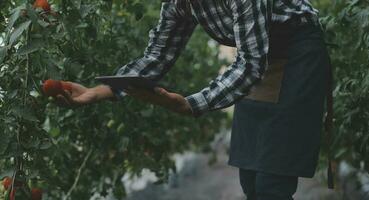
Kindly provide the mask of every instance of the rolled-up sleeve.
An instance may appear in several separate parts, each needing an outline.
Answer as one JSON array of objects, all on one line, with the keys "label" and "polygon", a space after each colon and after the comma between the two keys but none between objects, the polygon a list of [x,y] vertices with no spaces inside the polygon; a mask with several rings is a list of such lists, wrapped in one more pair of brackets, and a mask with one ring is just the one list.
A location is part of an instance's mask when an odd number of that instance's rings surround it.
[{"label": "rolled-up sleeve", "polygon": [[[147,48],[145,49],[143,57],[137,59],[130,62],[122,67],[117,71],[116,75],[128,75],[146,77],[152,80],[157,81],[162,78],[163,75],[170,70],[179,56],[181,51],[187,43],[195,28],[196,24],[190,15],[189,17],[186,11],[172,2],[163,2],[161,9],[159,22],[149,33],[149,40]],[[112,90],[118,99],[125,96],[125,92],[112,88]]]},{"label": "rolled-up sleeve", "polygon": [[233,28],[237,49],[237,57],[235,62],[228,67],[224,73],[220,75],[210,82],[210,85],[199,92],[186,97],[186,99],[189,103],[195,116],[198,116],[208,111],[220,109],[233,105],[238,100],[248,94],[252,86],[253,86],[259,81],[260,81],[267,65],[267,57],[269,46],[267,18],[268,20],[267,4],[267,0],[231,0],[231,7],[233,15]]}]

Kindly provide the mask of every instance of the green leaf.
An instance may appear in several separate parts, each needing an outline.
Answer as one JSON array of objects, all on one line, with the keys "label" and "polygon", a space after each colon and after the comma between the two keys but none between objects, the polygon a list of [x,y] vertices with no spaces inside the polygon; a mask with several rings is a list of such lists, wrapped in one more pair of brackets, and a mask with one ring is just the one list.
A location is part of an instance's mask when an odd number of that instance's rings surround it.
[{"label": "green leaf", "polygon": [[50,119],[51,118],[47,117],[42,126],[42,129],[46,131],[47,132],[49,132],[51,130]]},{"label": "green leaf", "polygon": [[146,11],[146,10],[142,3],[135,3],[131,8],[132,11],[134,12],[136,20],[140,20],[143,16]]},{"label": "green leaf", "polygon": [[29,20],[23,23],[13,31],[10,37],[9,43],[10,47],[22,34],[25,30],[27,30],[31,23],[31,21]]},{"label": "green leaf", "polygon": [[115,121],[111,119],[111,120],[108,121],[107,126],[108,128],[112,128],[115,123]]},{"label": "green leaf", "polygon": [[78,25],[74,28],[79,29],[83,29],[88,27],[89,25],[86,23],[82,23]]},{"label": "green leaf", "polygon": [[47,74],[49,78],[54,79],[61,79],[61,75],[58,67],[54,61],[50,59],[48,59],[46,60],[47,64]]},{"label": "green leaf", "polygon": [[14,24],[18,19],[20,17],[21,9],[20,7],[16,8],[11,12],[13,13],[10,18],[7,26],[7,30],[9,31],[13,28]]},{"label": "green leaf", "polygon": [[36,12],[34,8],[33,10],[33,7],[28,4],[26,10],[27,8],[27,15],[29,16],[33,23],[36,23],[38,19],[37,13]]},{"label": "green leaf", "polygon": [[120,141],[119,148],[120,151],[128,150],[127,149],[130,142],[130,139],[127,137],[122,137]]},{"label": "green leaf", "polygon": [[15,98],[18,93],[18,90],[16,89],[14,90],[10,92],[9,91],[8,98],[13,99]]},{"label": "green leaf", "polygon": [[34,52],[40,49],[43,45],[43,41],[41,40],[32,40],[32,41],[28,43],[28,44],[21,47],[19,49],[17,52],[17,54],[23,56],[21,55],[26,55]]},{"label": "green leaf", "polygon": [[148,109],[141,111],[141,115],[144,117],[149,117],[153,115],[153,109],[152,108],[148,108]]},{"label": "green leaf", "polygon": [[37,148],[40,144],[40,140],[37,138],[33,138],[30,140],[26,141],[22,144],[24,148],[29,149],[33,148]]},{"label": "green leaf", "polygon": [[81,5],[80,9],[80,13],[82,18],[85,18],[89,13],[94,12],[95,8],[95,6],[93,5]]},{"label": "green leaf", "polygon": [[74,113],[74,111],[73,110],[69,110],[65,113],[64,118],[66,118],[71,117]]},{"label": "green leaf", "polygon": [[52,127],[54,128],[51,128],[50,132],[49,132],[52,137],[56,137],[60,135],[60,129],[56,127]]},{"label": "green leaf", "polygon": [[11,111],[14,115],[20,118],[24,119],[28,121],[37,122],[39,121],[30,108],[24,107],[15,107],[17,108],[13,108]]},{"label": "green leaf", "polygon": [[31,92],[30,90],[30,94],[29,92],[30,96],[32,96],[36,98],[40,97],[41,95],[38,91],[34,90],[32,90]]},{"label": "green leaf", "polygon": [[338,159],[339,158],[348,151],[347,150],[346,148],[341,148],[343,149],[340,149],[335,153],[334,158]]},{"label": "green leaf", "polygon": [[3,46],[5,47],[0,47],[0,64],[3,62],[5,57],[6,57],[8,48],[7,46]]},{"label": "green leaf", "polygon": [[81,0],[72,0],[73,5],[78,9],[82,8],[81,7]]},{"label": "green leaf", "polygon": [[25,177],[28,179],[36,179],[39,175],[40,177],[40,170],[38,169],[33,169],[32,172],[31,170],[29,175],[28,173]]},{"label": "green leaf", "polygon": [[48,27],[50,24],[51,23],[48,23],[43,20],[39,20],[41,19],[37,20],[38,24],[44,28]]},{"label": "green leaf", "polygon": [[0,155],[1,155],[5,152],[8,147],[9,141],[10,143],[11,135],[5,133],[5,134],[3,133],[1,137],[2,143],[2,145],[0,145]]},{"label": "green leaf", "polygon": [[39,144],[39,149],[44,150],[49,149],[52,145],[52,143],[50,139],[44,139],[43,141],[42,139],[40,146]]},{"label": "green leaf", "polygon": [[360,2],[360,0],[353,0],[349,3],[348,7],[352,7],[356,5],[356,4]]},{"label": "green leaf", "polygon": [[49,133],[52,137],[56,137],[60,135],[60,129],[56,127],[52,127],[51,122],[50,124],[50,119],[48,116],[42,126],[43,127],[42,129]]},{"label": "green leaf", "polygon": [[124,123],[120,123],[118,127],[117,128],[117,133],[122,133],[123,132],[125,127]]},{"label": "green leaf", "polygon": [[75,76],[82,71],[83,71],[83,66],[80,64],[76,62],[71,62],[70,60],[66,60],[63,65],[66,70],[68,74],[68,75],[73,76]]}]

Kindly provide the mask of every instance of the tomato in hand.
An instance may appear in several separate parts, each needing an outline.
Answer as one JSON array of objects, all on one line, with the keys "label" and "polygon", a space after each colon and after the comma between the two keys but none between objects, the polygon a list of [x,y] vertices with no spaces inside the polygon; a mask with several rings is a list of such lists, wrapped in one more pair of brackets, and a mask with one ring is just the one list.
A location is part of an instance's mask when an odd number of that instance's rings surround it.
[{"label": "tomato in hand", "polygon": [[63,87],[61,82],[56,80],[48,79],[50,80],[46,80],[43,84],[43,92],[48,96],[56,97],[57,95],[62,94],[63,90]]}]

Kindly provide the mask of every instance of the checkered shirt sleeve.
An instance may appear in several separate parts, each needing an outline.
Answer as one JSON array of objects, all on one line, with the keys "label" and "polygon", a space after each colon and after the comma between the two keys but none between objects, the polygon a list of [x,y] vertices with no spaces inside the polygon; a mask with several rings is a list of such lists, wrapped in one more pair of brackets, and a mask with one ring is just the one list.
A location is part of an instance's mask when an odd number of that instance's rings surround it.
[{"label": "checkered shirt sleeve", "polygon": [[199,92],[186,97],[186,99],[191,106],[194,115],[198,116],[208,111],[215,110],[227,107],[231,105],[249,93],[251,87],[261,79],[266,67],[267,61],[267,56],[269,45],[267,20],[270,13],[266,10],[269,10],[267,0],[231,0],[231,8],[233,15],[234,22],[233,27],[237,48],[237,58],[235,62],[228,67],[224,73],[220,75],[210,82],[210,85]]},{"label": "checkered shirt sleeve", "polygon": [[[185,11],[180,9],[173,2],[163,2],[161,9],[160,18],[157,26],[149,32],[149,40],[147,48],[145,50],[143,57],[137,59],[120,68],[115,75],[128,75],[146,77],[155,81],[159,80],[173,66],[181,51],[188,41],[196,26],[196,24],[191,17],[185,16]],[[112,88],[115,95],[118,99],[126,95],[123,91]]]}]

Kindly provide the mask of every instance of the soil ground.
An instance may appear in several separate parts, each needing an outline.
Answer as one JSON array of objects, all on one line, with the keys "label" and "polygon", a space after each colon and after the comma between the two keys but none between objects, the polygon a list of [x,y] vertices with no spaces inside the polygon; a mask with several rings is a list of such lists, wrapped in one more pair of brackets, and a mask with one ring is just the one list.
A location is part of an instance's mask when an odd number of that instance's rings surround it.
[{"label": "soil ground", "polygon": [[[168,185],[150,185],[143,190],[132,193],[128,199],[131,200],[245,200],[246,198],[243,194],[239,184],[238,173],[238,169],[227,165],[227,161],[228,157],[223,153],[218,153],[218,161],[213,165],[209,166],[207,163],[209,159],[209,155],[197,155],[190,167],[190,170],[185,170],[181,173]],[[319,182],[316,177],[311,179],[300,178],[297,192],[294,196],[295,200],[341,200],[340,195],[338,192],[327,189],[326,185]]]}]

